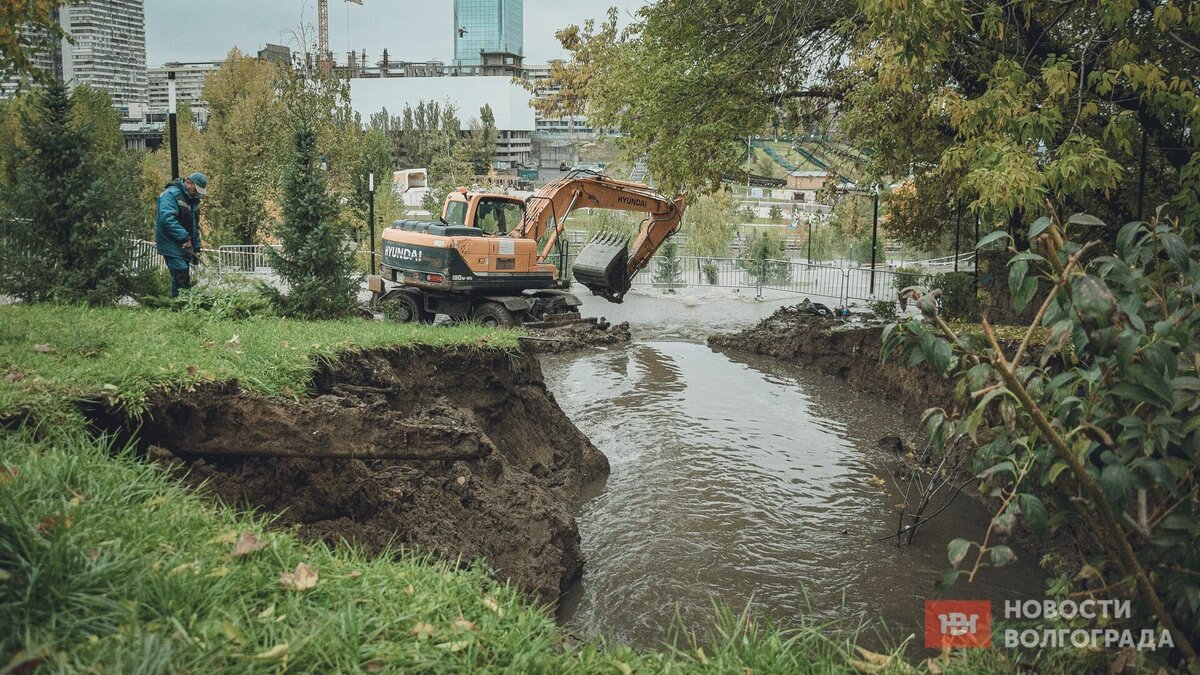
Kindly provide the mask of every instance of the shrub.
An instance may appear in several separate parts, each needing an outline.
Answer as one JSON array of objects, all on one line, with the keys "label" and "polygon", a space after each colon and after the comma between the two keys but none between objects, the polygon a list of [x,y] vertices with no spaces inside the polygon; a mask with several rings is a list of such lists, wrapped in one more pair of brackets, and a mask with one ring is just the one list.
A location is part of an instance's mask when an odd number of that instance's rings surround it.
[{"label": "shrub", "polygon": [[255,316],[269,316],[273,314],[271,304],[261,291],[252,290],[233,281],[224,281],[215,283],[199,285],[181,292],[175,303],[175,308],[181,312],[203,314],[215,319],[229,319],[236,320],[245,319]]},{"label": "shrub", "polygon": [[778,204],[770,206],[768,213],[768,218],[774,223],[778,223],[783,221],[783,213],[781,208]]},{"label": "shrub", "polygon": [[[1001,506],[981,540],[955,539],[949,543],[947,585],[964,576],[970,582],[983,565],[1001,566],[1014,558],[1012,549],[1000,540],[1020,523],[1039,536],[1067,526],[1095,544],[1086,556],[1092,575],[1070,573],[1055,581],[1056,588],[1103,596],[1119,586],[1119,596],[1134,598],[1128,628],[1151,627],[1159,646],[1172,644],[1179,659],[1196,659],[1193,641],[1200,632],[1200,548],[1194,544],[1200,525],[1196,467],[1200,461],[1195,411],[1200,407],[1200,365],[1195,357],[1195,340],[1200,331],[1200,306],[1194,300],[1200,277],[1200,246],[1188,242],[1193,233],[1170,222],[1128,223],[1118,233],[1115,253],[1089,259],[1088,253],[1106,244],[1071,242],[1061,223],[1042,217],[1031,226],[1030,237],[1040,248],[1014,256],[1009,263],[1009,288],[1015,310],[1024,312],[1042,283],[1051,286],[1018,346],[1003,345],[987,322],[981,334],[958,333],[942,320],[932,294],[918,300],[918,308],[936,327],[917,319],[890,326],[884,336],[883,356],[914,366],[923,363],[953,381],[961,415],[934,408],[925,413],[929,442],[943,450],[959,442],[974,449],[969,459],[982,482],[978,491],[994,496]],[[1038,330],[1046,332],[1039,358],[1032,358],[1028,346]],[[1103,226],[1095,217],[1075,215],[1068,222]],[[1010,237],[999,231],[990,240]]]},{"label": "shrub", "polygon": [[941,314],[948,318],[970,321],[978,321],[981,314],[981,306],[976,294],[975,279],[972,273],[966,272],[949,272],[933,276],[929,282],[930,288],[941,289],[942,294],[939,300]]},{"label": "shrub", "polygon": [[894,322],[898,317],[898,311],[897,302],[893,300],[881,300],[870,301],[867,306],[877,319],[887,322]]},{"label": "shrub", "polygon": [[926,273],[922,268],[900,267],[895,270],[893,281],[893,286],[897,292],[907,288],[921,285],[926,278]]},{"label": "shrub", "polygon": [[662,246],[660,256],[655,259],[656,265],[653,277],[653,283],[661,285],[665,285],[670,289],[683,285],[682,270],[682,262],[678,254],[678,245],[673,240],[669,240]]},{"label": "shrub", "polygon": [[791,271],[790,263],[785,259],[787,255],[786,243],[781,235],[770,229],[762,230],[756,229],[751,231],[745,241],[745,245],[739,263],[758,285],[782,284],[790,281]]},{"label": "shrub", "polygon": [[712,261],[705,261],[701,267],[702,274],[706,282],[711,285],[717,285],[719,282],[719,267]]}]

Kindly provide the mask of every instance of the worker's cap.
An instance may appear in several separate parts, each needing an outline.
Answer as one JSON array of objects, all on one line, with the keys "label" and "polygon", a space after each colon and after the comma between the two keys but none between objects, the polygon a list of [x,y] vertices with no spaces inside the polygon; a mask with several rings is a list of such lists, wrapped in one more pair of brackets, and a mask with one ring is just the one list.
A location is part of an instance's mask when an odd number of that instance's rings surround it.
[{"label": "worker's cap", "polygon": [[206,195],[207,179],[203,173],[197,172],[187,177],[196,187],[198,194],[202,195]]}]

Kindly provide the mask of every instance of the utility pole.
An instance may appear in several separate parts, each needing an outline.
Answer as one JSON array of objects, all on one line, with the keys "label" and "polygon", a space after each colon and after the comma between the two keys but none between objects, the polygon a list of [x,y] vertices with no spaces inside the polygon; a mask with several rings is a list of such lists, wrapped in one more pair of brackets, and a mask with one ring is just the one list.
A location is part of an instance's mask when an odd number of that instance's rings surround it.
[{"label": "utility pole", "polygon": [[172,181],[180,177],[178,150],[177,125],[176,80],[175,71],[168,71],[168,113],[169,141]]}]

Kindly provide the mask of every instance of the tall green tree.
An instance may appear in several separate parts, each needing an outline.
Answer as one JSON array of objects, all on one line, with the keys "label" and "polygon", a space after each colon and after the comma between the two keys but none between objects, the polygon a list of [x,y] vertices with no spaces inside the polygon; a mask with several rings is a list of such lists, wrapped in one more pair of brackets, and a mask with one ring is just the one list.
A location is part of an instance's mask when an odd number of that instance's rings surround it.
[{"label": "tall green tree", "polygon": [[275,65],[242,54],[235,48],[228,55],[222,66],[205,80],[204,97],[211,111],[203,138],[204,164],[213,180],[207,201],[206,213],[214,231],[214,239],[228,239],[243,246],[258,243],[262,229],[267,225],[272,205],[278,201],[282,171],[286,158],[286,133],[281,105],[277,94],[278,72]]},{"label": "tall green tree", "polygon": [[270,249],[271,265],[286,285],[286,293],[272,288],[267,291],[277,311],[282,315],[313,319],[334,318],[350,314],[356,306],[361,277],[357,269],[354,244],[348,243],[345,229],[339,221],[340,211],[337,196],[329,192],[325,172],[320,168],[316,134],[309,123],[301,120],[293,135],[294,151],[292,162],[285,175],[283,189],[283,219],[277,229],[281,250]]},{"label": "tall green tree", "polygon": [[54,81],[20,105],[20,140],[5,144],[5,150],[14,154],[6,163],[10,170],[0,188],[0,292],[28,301],[62,301],[109,305],[131,290],[136,279],[131,266],[131,238],[139,221],[132,160],[124,153],[117,116],[107,101],[107,95],[80,86],[70,95],[63,83]]},{"label": "tall green tree", "polygon": [[739,229],[738,218],[732,194],[729,190],[722,189],[710,194],[700,195],[687,209],[682,229],[687,235],[687,246],[691,255],[703,257],[725,257],[729,255],[732,242]]},{"label": "tall green tree", "polygon": [[284,174],[282,200],[282,219],[276,228],[281,250],[270,249],[271,264],[285,284],[284,292],[274,288],[264,288],[279,314],[310,319],[320,319],[346,316],[354,311],[362,278],[356,260],[357,249],[343,212],[339,192],[330,188],[330,167],[328,156],[322,153],[320,133],[323,128],[328,140],[336,139],[335,107],[344,90],[319,77],[310,79],[302,73],[295,72],[281,81],[281,97],[293,139],[291,160]]},{"label": "tall green tree", "polygon": [[46,73],[34,65],[32,58],[36,52],[52,49],[59,40],[68,37],[57,20],[58,9],[68,0],[9,0],[0,7],[0,81],[13,80],[22,83],[31,79],[46,82],[53,77],[53,73]]},{"label": "tall green tree", "polygon": [[480,118],[476,120],[472,119],[469,124],[470,136],[470,148],[472,168],[477,175],[486,175],[492,167],[492,162],[498,142],[498,130],[496,126],[495,117],[490,104],[485,104],[480,110]]},{"label": "tall green tree", "polygon": [[[1167,200],[1192,223],[1200,216],[1200,156],[1195,129],[1200,118],[1200,6],[1195,3],[1103,0],[1093,3],[973,0],[838,0],[817,5],[797,0],[662,0],[641,9],[627,30],[617,30],[615,11],[601,26],[568,27],[558,34],[573,59],[552,71],[550,80],[530,87],[562,86],[562,92],[539,103],[546,114],[586,111],[596,125],[623,130],[631,153],[648,155],[650,171],[669,188],[696,188],[716,183],[723,172],[737,171],[745,136],[777,125],[792,132],[839,134],[865,149],[860,183],[914,177],[919,198],[911,205],[940,206],[966,199],[975,213],[1008,223],[1017,235],[1048,199],[1122,223],[1136,215],[1144,138],[1146,149],[1143,214]],[[945,213],[925,209],[909,222],[945,223]]]}]

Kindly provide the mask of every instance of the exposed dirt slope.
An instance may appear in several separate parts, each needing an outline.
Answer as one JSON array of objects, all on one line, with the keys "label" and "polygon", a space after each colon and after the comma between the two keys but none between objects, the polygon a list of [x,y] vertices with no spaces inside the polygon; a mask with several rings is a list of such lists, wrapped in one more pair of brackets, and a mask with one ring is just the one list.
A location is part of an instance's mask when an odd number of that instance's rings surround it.
[{"label": "exposed dirt slope", "polygon": [[[563,588],[581,572],[583,559],[570,506],[583,485],[608,473],[607,459],[570,423],[546,389],[535,357],[492,351],[389,349],[353,353],[320,368],[313,380],[313,399],[266,398],[244,392],[233,382],[178,393],[155,393],[147,414],[139,420],[121,420],[92,411],[100,426],[142,427],[138,438],[157,458],[187,469],[189,483],[206,483],[209,491],[227,502],[281,514],[280,525],[299,525],[300,535],[334,542],[345,539],[375,553],[394,543],[468,561],[483,557],[501,579],[508,578],[542,600],[555,602]],[[395,452],[420,459],[313,459],[308,457],[348,449],[363,457]],[[243,457],[229,455],[249,451],[277,456]]]},{"label": "exposed dirt slope", "polygon": [[732,334],[711,336],[708,343],[714,347],[734,349],[767,355],[804,365],[847,380],[853,387],[899,402],[904,409],[919,412],[929,407],[948,405],[951,400],[951,391],[947,382],[925,368],[908,368],[893,362],[880,364],[882,326],[847,328],[840,319],[812,315],[795,306],[781,308],[754,327]]}]

